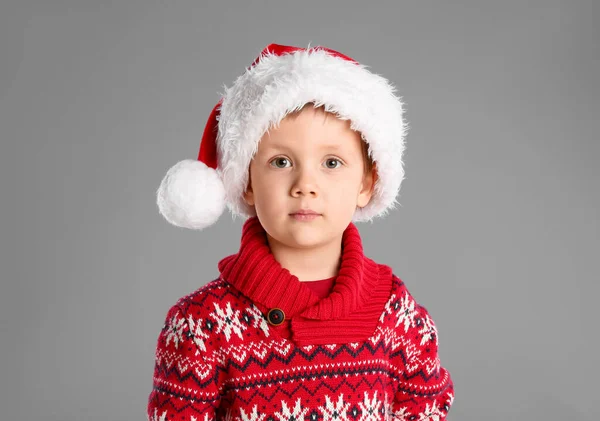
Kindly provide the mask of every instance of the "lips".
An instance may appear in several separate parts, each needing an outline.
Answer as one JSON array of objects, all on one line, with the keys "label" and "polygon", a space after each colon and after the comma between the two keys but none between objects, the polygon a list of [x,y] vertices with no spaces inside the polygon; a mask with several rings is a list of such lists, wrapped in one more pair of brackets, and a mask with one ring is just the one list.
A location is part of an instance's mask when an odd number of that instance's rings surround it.
[{"label": "lips", "polygon": [[299,210],[301,211],[294,212],[289,215],[320,215],[320,213],[310,210]]}]

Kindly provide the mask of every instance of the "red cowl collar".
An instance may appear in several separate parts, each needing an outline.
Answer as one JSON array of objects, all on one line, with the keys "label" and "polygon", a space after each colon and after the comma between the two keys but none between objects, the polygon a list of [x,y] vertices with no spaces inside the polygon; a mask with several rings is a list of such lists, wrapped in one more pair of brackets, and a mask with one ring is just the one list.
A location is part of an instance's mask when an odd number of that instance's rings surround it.
[{"label": "red cowl collar", "polygon": [[327,298],[320,298],[307,286],[285,268],[276,260],[269,247],[265,230],[256,216],[248,219],[244,224],[239,252],[221,260],[218,265],[222,278],[251,300],[265,315],[272,308],[282,309],[292,335],[291,339],[299,345],[343,343],[362,341],[372,335],[391,292],[392,282],[392,269],[385,265],[379,264],[364,256],[361,238],[355,225],[351,222],[343,234],[341,265],[332,291]]}]

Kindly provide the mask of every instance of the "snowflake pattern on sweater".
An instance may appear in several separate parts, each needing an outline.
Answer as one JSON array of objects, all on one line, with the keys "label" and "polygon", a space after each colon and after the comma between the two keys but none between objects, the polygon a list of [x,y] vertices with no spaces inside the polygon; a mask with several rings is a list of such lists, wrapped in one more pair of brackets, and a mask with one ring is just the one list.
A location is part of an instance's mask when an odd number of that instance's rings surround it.
[{"label": "snowflake pattern on sweater", "polygon": [[280,337],[269,325],[265,316],[251,301],[223,279],[217,279],[178,301],[169,311],[157,342],[153,387],[148,402],[147,416],[149,421],[210,421],[215,420],[238,421],[368,421],[389,420],[404,421],[445,420],[454,398],[453,384],[448,371],[441,366],[438,356],[438,337],[435,325],[427,310],[416,302],[400,279],[394,275],[392,292],[383,310],[374,333],[365,341],[336,344],[299,346],[289,339]]}]

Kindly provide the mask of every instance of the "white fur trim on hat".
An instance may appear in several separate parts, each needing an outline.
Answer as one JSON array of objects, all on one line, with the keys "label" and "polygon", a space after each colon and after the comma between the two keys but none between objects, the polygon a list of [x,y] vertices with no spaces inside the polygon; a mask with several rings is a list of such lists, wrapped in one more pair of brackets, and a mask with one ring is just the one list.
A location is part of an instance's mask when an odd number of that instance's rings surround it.
[{"label": "white fur trim on hat", "polygon": [[407,126],[403,119],[403,103],[395,94],[395,88],[384,78],[367,70],[366,66],[345,60],[318,49],[310,49],[282,55],[268,54],[261,57],[259,62],[235,80],[234,84],[225,91],[220,111],[217,145],[218,149],[218,171],[224,183],[228,205],[233,214],[247,217],[255,215],[255,211],[242,200],[248,181],[248,169],[263,134],[272,127],[278,125],[287,114],[300,109],[306,104],[312,102],[343,119],[350,120],[352,129],[360,132],[369,146],[369,154],[376,163],[378,177],[372,198],[368,206],[356,210],[353,221],[365,221],[385,214],[397,204],[396,200],[404,174],[402,159]]},{"label": "white fur trim on hat", "polygon": [[186,228],[200,230],[216,222],[225,209],[225,201],[226,195],[224,186],[217,172],[200,161],[187,159],[179,162],[170,169],[164,177],[157,192],[157,203],[160,212],[170,224]]}]

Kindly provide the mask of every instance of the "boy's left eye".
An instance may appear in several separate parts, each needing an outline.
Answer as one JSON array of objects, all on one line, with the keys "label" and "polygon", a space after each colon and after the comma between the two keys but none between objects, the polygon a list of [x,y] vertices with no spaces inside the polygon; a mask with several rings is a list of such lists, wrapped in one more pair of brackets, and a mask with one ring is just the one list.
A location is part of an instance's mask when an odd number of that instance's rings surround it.
[{"label": "boy's left eye", "polygon": [[[337,159],[333,158],[330,158],[326,160],[326,166],[331,169],[334,169],[341,165],[341,161]],[[336,163],[338,164],[340,165],[336,165]]]}]

